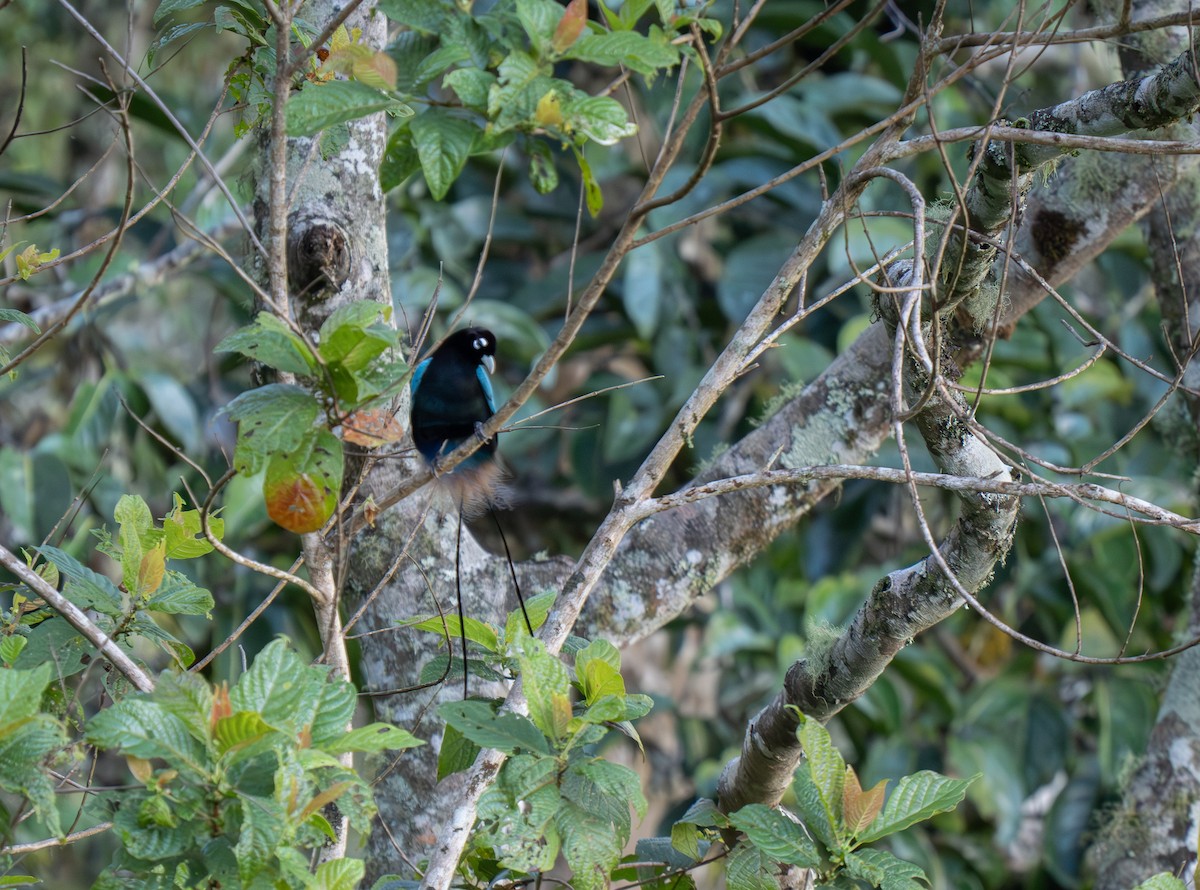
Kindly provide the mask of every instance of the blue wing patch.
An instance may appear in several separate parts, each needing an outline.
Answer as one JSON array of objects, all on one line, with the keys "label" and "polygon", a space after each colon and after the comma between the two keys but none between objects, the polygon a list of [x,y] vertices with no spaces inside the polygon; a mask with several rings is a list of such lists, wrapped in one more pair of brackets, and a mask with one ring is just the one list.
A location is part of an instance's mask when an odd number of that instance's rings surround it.
[{"label": "blue wing patch", "polygon": [[419,387],[422,379],[433,357],[429,357],[418,364],[410,381],[410,392],[415,393]]},{"label": "blue wing patch", "polygon": [[[480,383],[487,404],[490,412],[494,414],[496,411],[495,399],[489,375],[483,365],[476,366],[476,376]],[[418,367],[418,374],[422,369]],[[414,380],[416,379],[416,375],[414,375]]]}]

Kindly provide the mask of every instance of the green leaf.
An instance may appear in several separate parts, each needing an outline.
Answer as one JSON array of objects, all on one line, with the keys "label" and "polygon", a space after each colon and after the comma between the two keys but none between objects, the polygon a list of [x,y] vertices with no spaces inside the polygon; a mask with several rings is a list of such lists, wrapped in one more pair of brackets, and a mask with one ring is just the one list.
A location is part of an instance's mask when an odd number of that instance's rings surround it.
[{"label": "green leaf", "polygon": [[235,331],[227,336],[214,348],[214,352],[236,352],[281,371],[307,376],[312,375],[316,367],[316,361],[308,345],[281,320],[272,314],[264,311],[259,313],[254,322]]},{"label": "green leaf", "polygon": [[889,796],[882,812],[859,838],[860,843],[865,844],[902,830],[939,813],[951,811],[962,801],[970,784],[978,778],[978,774],[966,780],[953,779],[931,771],[924,770],[900,779]]},{"label": "green leaf", "polygon": [[444,616],[420,616],[399,622],[399,626],[408,626],[420,630],[434,633],[443,637],[448,634],[451,640],[461,639],[462,629],[465,625],[467,639],[493,653],[499,653],[499,642],[497,630],[489,624],[465,615],[461,625],[457,615],[448,614]]},{"label": "green leaf", "polygon": [[11,666],[28,643],[28,638],[15,634],[0,638],[0,660],[7,666]]},{"label": "green leaf", "polygon": [[313,425],[321,413],[320,406],[310,392],[298,386],[287,384],[270,384],[242,393],[225,408],[231,419],[239,423],[238,451],[245,450],[260,456],[294,451],[311,432]]},{"label": "green leaf", "polygon": [[844,861],[847,873],[852,877],[867,881],[882,890],[924,890],[930,882],[921,868],[896,856],[888,851],[880,849],[868,849],[847,854]]},{"label": "green leaf", "polygon": [[438,756],[437,777],[439,781],[452,774],[463,771],[471,767],[481,750],[480,746],[464,736],[457,727],[447,724]]},{"label": "green leaf", "polygon": [[778,890],[779,885],[776,879],[777,868],[767,855],[756,846],[749,844],[740,844],[731,851],[726,863],[726,883],[728,890]]},{"label": "green leaf", "polygon": [[624,720],[626,711],[624,696],[616,695],[605,695],[597,699],[589,705],[580,718],[586,723],[599,724]]},{"label": "green leaf", "polygon": [[230,690],[230,702],[234,711],[253,711],[261,713],[268,723],[276,727],[304,727],[310,724],[320,700],[320,687],[324,684],[327,671],[310,667],[282,640],[274,640],[258,653],[250,667]]},{"label": "green leaf", "polygon": [[575,771],[590,780],[604,794],[618,801],[618,805],[623,808],[632,806],[639,819],[644,818],[649,807],[643,792],[638,774],[628,767],[599,758],[574,766]]},{"label": "green leaf", "polygon": [[552,0],[516,0],[516,11],[518,19],[539,55],[547,51],[550,47],[557,25],[563,14],[563,8]]},{"label": "green leaf", "polygon": [[584,136],[588,139],[602,145],[613,145],[621,139],[635,134],[637,130],[636,124],[630,121],[626,109],[616,100],[607,96],[584,96],[580,98],[571,97],[562,102],[562,113],[570,130]]},{"label": "green leaf", "polygon": [[[202,526],[199,510],[183,510],[183,499],[176,493],[174,509],[164,518],[163,525],[166,543],[166,559],[189,559],[205,555],[213,550],[213,546],[202,535]],[[224,534],[224,519],[210,515],[208,519],[209,529],[218,540],[222,539]]]},{"label": "green leaf", "polygon": [[603,197],[600,187],[584,154],[579,148],[572,146],[580,170],[585,192],[585,202],[590,215],[594,218],[599,214],[603,207]]},{"label": "green leaf", "polygon": [[420,158],[413,143],[412,131],[408,125],[399,127],[389,140],[380,167],[380,179],[381,189],[386,192],[396,188],[421,168]]},{"label": "green leaf", "polygon": [[803,827],[780,811],[761,804],[750,804],[730,815],[730,820],[735,827],[745,833],[750,842],[773,860],[806,868],[819,867],[821,859],[815,844]]},{"label": "green leaf", "polygon": [[213,708],[213,691],[201,676],[185,671],[164,671],[158,678],[153,695],[154,701],[167,712],[180,719],[193,738],[204,742],[208,737]]},{"label": "green leaf", "polygon": [[86,608],[93,608],[107,615],[116,617],[123,614],[122,603],[123,595],[113,582],[105,576],[88,569],[64,551],[49,545],[44,545],[37,548],[40,553],[53,563],[68,580],[62,591],[65,596],[77,605]]},{"label": "green leaf", "polygon": [[253,885],[258,875],[269,870],[272,855],[285,835],[287,824],[287,815],[283,807],[271,798],[256,795],[238,794],[243,820],[239,838],[235,848],[239,873],[243,885]]},{"label": "green leaf", "polygon": [[361,300],[343,306],[330,315],[321,326],[318,350],[327,363],[339,365],[351,373],[362,370],[387,349],[396,344],[397,332],[393,326],[379,321],[384,314],[386,307],[372,300]]},{"label": "green leaf", "polygon": [[408,731],[386,723],[376,722],[350,731],[340,738],[323,746],[331,753],[337,754],[351,751],[376,753],[386,750],[398,750],[415,747],[425,744],[423,740],[417,738]]},{"label": "green leaf", "polygon": [[530,179],[537,191],[541,194],[548,194],[556,189],[559,182],[559,178],[553,151],[547,143],[538,139],[530,139],[526,144],[530,163],[529,170]]},{"label": "green leaf", "polygon": [[253,711],[238,711],[217,721],[213,731],[213,736],[218,754],[224,755],[236,749],[242,749],[274,732],[273,728],[264,720],[261,714]]},{"label": "green leaf", "polygon": [[20,324],[31,330],[34,334],[40,334],[41,330],[31,316],[24,312],[12,308],[4,307],[0,307],[0,321],[13,322]]},{"label": "green leaf", "polygon": [[119,749],[121,753],[146,759],[163,758],[172,768],[187,770],[199,776],[205,776],[207,762],[203,748],[191,734],[183,721],[146,696],[135,694],[101,711],[87,723],[87,740],[101,749]]},{"label": "green leaf", "polygon": [[31,670],[0,670],[0,735],[12,730],[16,726],[27,721],[39,712],[42,697],[53,675],[52,664],[44,663]]},{"label": "green leaf", "polygon": [[604,640],[598,640],[593,642],[575,656],[575,672],[586,702],[591,704],[607,696],[625,697],[626,688],[619,670],[620,664],[620,655],[613,645]]},{"label": "green leaf", "polygon": [[571,886],[580,890],[606,890],[610,873],[617,864],[623,843],[619,835],[612,827],[596,817],[594,811],[565,801],[556,815],[555,821],[562,843],[564,857],[572,871]]},{"label": "green leaf", "polygon": [[567,57],[608,67],[621,65],[650,78],[661,70],[673,68],[680,61],[680,52],[659,28],[653,26],[650,37],[631,30],[585,33],[566,53]]},{"label": "green leaf", "polygon": [[[832,743],[828,731],[816,720],[805,718],[797,731],[797,736],[803,747],[805,758],[800,770],[811,778],[812,785],[818,793],[826,824],[832,828],[835,835],[840,838],[842,830],[842,815],[845,775],[845,762]],[[805,812],[806,821],[810,813]]]},{"label": "green leaf", "polygon": [[483,747],[493,748],[508,754],[520,751],[542,754],[549,754],[549,747],[544,736],[528,717],[510,712],[496,714],[488,702],[469,700],[458,702],[446,702],[439,706],[438,713],[446,723],[454,727],[466,738]]},{"label": "green leaf", "polygon": [[535,638],[526,638],[519,641],[518,657],[520,662],[521,677],[528,702],[530,717],[538,728],[547,736],[556,741],[565,738],[571,717],[570,692],[570,680],[566,666],[555,656],[545,651],[544,644]]},{"label": "green leaf", "polygon": [[153,517],[148,505],[140,496],[125,494],[119,499],[114,511],[114,518],[119,525],[119,539],[121,550],[122,579],[126,588],[132,592],[141,592],[140,575],[144,555],[152,548],[158,535],[152,533],[154,529]]},{"label": "green leaf", "polygon": [[1133,890],[1186,890],[1186,886],[1181,880],[1170,873],[1163,872],[1153,876],[1136,886]]},{"label": "green leaf", "polygon": [[665,290],[663,258],[659,242],[654,241],[636,250],[626,260],[623,281],[623,303],[626,314],[633,323],[639,337],[650,341],[657,332],[663,295]]},{"label": "green leaf", "polygon": [[437,108],[429,110],[413,119],[409,125],[414,145],[432,197],[436,200],[443,199],[461,172],[470,153],[478,127],[469,121]]},{"label": "green leaf", "polygon": [[682,818],[673,824],[671,831],[671,843],[674,848],[694,861],[700,858],[700,833],[697,828],[726,827],[730,824],[728,818],[717,807],[713,800],[701,798],[691,805]]},{"label": "green leaf", "polygon": [[495,784],[481,796],[478,807],[479,825],[478,839],[481,844],[492,846],[498,859],[505,867],[524,872],[544,871],[554,866],[560,847],[559,833],[553,821],[563,806],[557,782],[558,764],[553,757],[519,755],[509,759],[502,768]]},{"label": "green leaf", "polygon": [[173,614],[208,615],[214,606],[212,594],[207,590],[196,585],[180,572],[168,571],[163,582],[145,604],[145,608],[155,611]]},{"label": "green leaf", "polygon": [[342,858],[324,862],[318,868],[315,875],[315,881],[310,885],[310,890],[355,890],[364,875],[365,865],[363,861],[349,858]]},{"label": "green leaf", "polygon": [[505,627],[505,641],[515,640],[519,634],[526,632],[525,617],[526,615],[535,632],[545,623],[556,596],[556,591],[546,591],[525,599],[524,615],[520,607],[511,611],[506,618]]},{"label": "green leaf", "polygon": [[203,4],[206,0],[161,0],[154,14],[153,21],[154,26],[157,27],[168,17],[172,14],[194,8]]},{"label": "green leaf", "polygon": [[[831,851],[841,850],[841,843],[835,815],[824,795],[814,783],[806,763],[802,763],[797,770],[793,784],[796,808],[803,822],[808,829],[825,848]],[[840,814],[840,798],[837,805]]]},{"label": "green leaf", "polygon": [[482,114],[486,113],[489,93],[492,87],[497,84],[496,74],[474,67],[457,69],[446,74],[443,81],[444,85],[455,92],[465,107]]},{"label": "green leaf", "polygon": [[289,98],[285,107],[287,134],[292,137],[309,136],[335,125],[385,110],[404,117],[414,114],[409,106],[394,96],[356,81],[336,80],[321,84],[308,84],[305,89]]},{"label": "green leaf", "polygon": [[432,34],[441,34],[448,28],[452,14],[452,7],[437,0],[380,0],[376,5],[377,10],[397,23]]}]

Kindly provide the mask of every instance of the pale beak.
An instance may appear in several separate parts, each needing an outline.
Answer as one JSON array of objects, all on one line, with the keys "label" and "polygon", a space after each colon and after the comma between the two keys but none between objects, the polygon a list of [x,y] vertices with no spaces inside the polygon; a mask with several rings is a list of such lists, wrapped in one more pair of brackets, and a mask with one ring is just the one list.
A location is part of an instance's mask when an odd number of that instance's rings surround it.
[{"label": "pale beak", "polygon": [[483,355],[481,358],[481,362],[484,366],[489,374],[494,374],[495,364],[494,356],[490,355]]}]

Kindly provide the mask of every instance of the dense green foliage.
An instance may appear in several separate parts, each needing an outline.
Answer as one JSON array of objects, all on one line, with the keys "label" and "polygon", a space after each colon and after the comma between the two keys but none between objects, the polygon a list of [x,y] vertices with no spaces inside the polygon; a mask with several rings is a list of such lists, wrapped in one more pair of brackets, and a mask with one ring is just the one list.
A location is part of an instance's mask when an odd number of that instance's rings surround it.
[{"label": "dense green foliage", "polygon": [[[101,886],[174,886],[212,873],[228,887],[276,880],[327,888],[354,887],[361,868],[348,858],[310,871],[308,855],[328,834],[322,807],[334,801],[359,832],[373,813],[367,781],[336,756],[409,745],[405,730],[371,725],[348,731],[354,688],[306,662],[320,649],[309,603],[281,599],[201,675],[183,671],[225,639],[274,584],[210,553],[190,491],[234,468],[210,532],[253,560],[286,567],[296,554],[295,532],[320,528],[338,503],[345,441],[376,448],[397,431],[371,424],[370,410],[405,383],[404,336],[436,294],[439,333],[470,292],[485,240],[492,251],[468,317],[499,335],[502,372],[512,387],[552,339],[579,286],[597,266],[667,129],[680,77],[687,94],[702,87],[693,47],[675,41],[693,28],[711,42],[728,31],[731,3],[677,10],[674,3],[599,4],[585,25],[577,4],[522,0],[470,14],[459,4],[385,0],[395,39],[380,58],[343,30],[330,41],[331,64],[306,67],[287,106],[288,129],[336,148],[344,122],[376,109],[392,114],[384,169],[396,329],[373,303],[333,315],[315,344],[248,302],[246,286],[215,254],[142,287],[103,296],[0,384],[0,543],[25,549],[29,564],[161,678],[154,694],[133,693],[36,594],[5,577],[0,592],[0,784],[4,840],[25,844],[113,819],[113,832],[1,861],[12,875],[35,873],[50,887],[88,886],[111,859]],[[561,851],[579,887],[640,880],[671,888],[731,826],[747,836],[723,865],[730,887],[766,888],[780,863],[818,867],[828,885],[984,888],[1081,886],[1084,850],[1152,726],[1163,665],[1107,668],[1051,661],[1017,646],[966,610],[902,651],[890,671],[830,725],[803,724],[808,759],[786,801],[810,829],[762,807],[723,816],[705,802],[746,727],[796,657],[818,654],[882,573],[926,553],[900,493],[861,481],[667,629],[674,676],[626,658],[601,641],[574,646],[573,669],[539,649],[517,617],[502,628],[466,621],[480,676],[521,676],[531,695],[528,719],[476,699],[444,705],[440,774],[466,769],[481,745],[513,754],[484,800],[465,872],[475,882],[543,871]],[[521,416],[583,394],[656,376],[504,434],[516,505],[504,517],[519,552],[578,552],[609,504],[613,482],[630,476],[808,225],[859,143],[816,172],[646,243],[630,255],[574,347]],[[51,209],[5,228],[2,323],[38,328],[27,312],[143,267],[186,240],[161,203],[125,233],[112,268],[83,248],[115,225],[125,197],[123,162],[88,173],[110,144],[109,122],[77,121],[95,108],[56,59],[102,76],[62,8],[19,0],[4,12],[5,93],[16,95],[22,44],[30,47],[25,117],[0,174],[15,215]],[[912,35],[855,4],[720,85],[721,107],[735,110],[702,183],[678,204],[650,213],[646,236],[762,185],[893,113],[917,55]],[[1173,642],[1193,559],[1184,535],[1057,503],[1027,502],[1013,553],[986,594],[991,609],[1028,635],[1100,655],[1161,649]],[[235,197],[249,203],[247,130],[270,112],[273,31],[259,3],[174,0],[139,18],[139,67],[193,133],[201,129],[226,77],[239,112],[219,116],[205,150],[228,161]],[[1158,400],[1165,385],[1109,355],[1055,388],[980,397],[979,420],[1060,467],[1086,464],[1133,428]],[[860,283],[778,342],[701,425],[670,478],[682,482],[814,377],[870,323],[869,289]],[[1137,233],[1131,231],[1064,292],[1104,334],[1138,357],[1167,355]],[[1195,439],[1172,404],[1103,467],[1130,480],[1125,490],[1187,512]],[[991,352],[987,387],[1035,384],[1080,364],[1090,351],[1048,301]],[[912,232],[898,199],[881,189],[812,269],[806,299],[821,298]],[[144,205],[187,155],[187,147],[153,104],[134,92],[128,105],[140,166],[131,188]],[[996,86],[977,74],[932,99],[918,126],[946,128],[989,120]],[[680,782],[643,788],[632,770],[606,759],[610,723],[631,737],[652,696],[663,721],[637,741]],[[1080,56],[1051,57],[1014,80],[1007,102],[1014,113],[1057,102]],[[171,200],[202,230],[228,229],[228,212],[202,170],[188,169]],[[825,9],[822,2],[768,3],[746,46],[761,49]],[[928,195],[946,194],[968,165],[965,149],[901,164]],[[1023,804],[1044,788],[1057,787],[1037,848],[1022,849]],[[999,29],[1008,10],[951,2],[947,29]],[[298,378],[252,389],[245,357]],[[396,616],[397,622],[458,638],[456,618]],[[698,136],[663,188],[677,189],[703,159]],[[89,11],[104,34],[124,33],[122,10]],[[950,498],[931,494],[925,506],[942,527],[954,513]],[[828,64],[792,85],[789,79],[842,39]],[[114,787],[100,799],[78,792],[80,779]],[[427,667],[427,679],[454,676],[449,658]],[[616,99],[606,88],[621,66],[628,74]],[[544,618],[549,597],[530,600],[530,616]],[[661,824],[635,823],[656,802]],[[0,366],[22,348],[0,341]]]}]

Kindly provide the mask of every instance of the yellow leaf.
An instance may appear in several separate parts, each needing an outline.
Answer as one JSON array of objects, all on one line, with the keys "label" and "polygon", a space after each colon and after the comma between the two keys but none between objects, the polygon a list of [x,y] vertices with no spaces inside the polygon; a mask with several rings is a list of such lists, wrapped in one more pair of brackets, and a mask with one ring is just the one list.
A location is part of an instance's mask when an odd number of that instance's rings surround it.
[{"label": "yellow leaf", "polygon": [[151,778],[153,770],[150,761],[135,756],[127,755],[126,758],[127,764],[131,772],[139,782],[145,783]]},{"label": "yellow leaf", "polygon": [[398,71],[394,60],[387,54],[383,52],[373,52],[362,58],[355,58],[352,64],[351,73],[354,78],[364,84],[378,89],[395,90],[397,82]]},{"label": "yellow leaf", "polygon": [[535,120],[541,127],[560,127],[564,121],[559,98],[556,91],[551,89],[539,99],[535,112]]},{"label": "yellow leaf", "polygon": [[165,562],[166,542],[164,538],[143,555],[139,568],[137,582],[137,592],[144,596],[152,594],[161,586],[165,571]]},{"label": "yellow leaf", "polygon": [[333,34],[330,41],[330,48],[332,52],[336,52],[349,46],[352,42],[351,35],[346,27],[343,23]]}]

